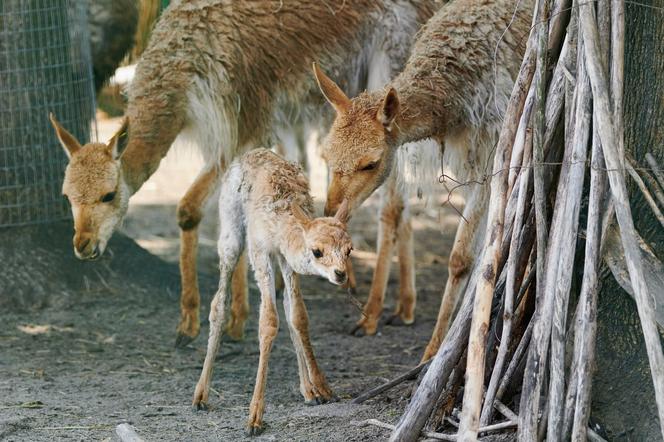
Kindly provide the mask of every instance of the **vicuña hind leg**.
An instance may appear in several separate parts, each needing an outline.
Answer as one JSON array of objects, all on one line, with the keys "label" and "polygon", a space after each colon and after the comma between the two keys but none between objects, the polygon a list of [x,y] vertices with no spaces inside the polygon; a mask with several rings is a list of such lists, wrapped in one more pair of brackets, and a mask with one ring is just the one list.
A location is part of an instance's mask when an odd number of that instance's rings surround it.
[{"label": "vicu\u00f1a hind leg", "polygon": [[195,391],[192,404],[197,409],[207,409],[208,404],[209,390],[215,360],[221,339],[225,317],[226,301],[231,276],[241,254],[243,246],[243,237],[232,237],[224,241],[223,251],[220,249],[220,279],[218,289],[212,301],[209,316],[210,328],[206,355],[202,371],[198,382]]},{"label": "vicu\u00f1a hind leg", "polygon": [[[176,347],[184,347],[198,336],[200,329],[199,313],[200,309],[200,298],[197,274],[198,227],[203,216],[203,209],[207,200],[214,192],[218,184],[223,171],[221,167],[214,166],[203,170],[199,175],[178,204],[177,215],[178,223],[181,229],[180,267],[181,281],[181,296],[180,301],[181,315],[177,330]],[[242,336],[244,322],[248,313],[247,294],[247,276],[246,263],[237,267],[233,277],[232,290],[234,302],[234,307],[232,311],[234,327],[232,337]],[[247,305],[245,310],[240,307]]]},{"label": "vicu\u00f1a hind leg", "polygon": [[185,346],[198,336],[200,329],[199,315],[200,301],[196,264],[198,241],[198,227],[203,215],[203,206],[218,184],[221,171],[218,167],[211,167],[202,171],[188,190],[178,205],[177,212],[178,223],[181,229],[180,265],[181,283],[181,296],[180,300],[181,316],[177,329],[176,347]]},{"label": "vicu\u00f1a hind leg", "polygon": [[400,277],[400,286],[399,297],[394,314],[388,321],[389,324],[396,325],[409,325],[413,323],[415,319],[416,293],[415,280],[413,240],[413,235],[409,212],[406,208],[402,213],[401,218],[397,232],[397,244],[399,261]]},{"label": "vicu\u00f1a hind leg", "polygon": [[297,356],[300,381],[300,389],[307,405],[316,405],[337,399],[329,386],[324,375],[320,369],[315,358],[309,335],[307,310],[300,292],[298,277],[283,258],[279,258],[279,262],[285,286],[284,297],[284,309],[292,340]]},{"label": "vicu\u00f1a hind leg", "polygon": [[436,354],[447,332],[452,316],[460,298],[466,287],[478,250],[484,242],[483,237],[487,202],[488,198],[488,190],[486,185],[479,185],[467,202],[463,214],[465,220],[461,220],[457,230],[453,247],[448,264],[448,276],[436,324],[431,338],[422,357],[422,362],[429,360]]},{"label": "vicu\u00f1a hind leg", "polygon": [[243,253],[240,258],[235,269],[231,283],[232,302],[231,303],[231,315],[226,330],[227,334],[234,339],[238,340],[244,338],[244,327],[249,311],[247,276],[247,264],[246,253]]}]

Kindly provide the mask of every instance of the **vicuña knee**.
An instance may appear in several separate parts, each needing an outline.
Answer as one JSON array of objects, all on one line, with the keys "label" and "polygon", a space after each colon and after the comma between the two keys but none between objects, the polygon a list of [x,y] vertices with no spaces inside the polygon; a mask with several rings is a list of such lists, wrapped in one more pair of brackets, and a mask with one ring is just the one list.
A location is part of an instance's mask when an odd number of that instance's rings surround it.
[{"label": "vicu\u00f1a knee", "polygon": [[177,210],[177,218],[179,227],[183,230],[190,230],[196,228],[199,224],[202,218],[202,212],[199,207],[192,204],[188,201],[182,200],[179,204]]}]

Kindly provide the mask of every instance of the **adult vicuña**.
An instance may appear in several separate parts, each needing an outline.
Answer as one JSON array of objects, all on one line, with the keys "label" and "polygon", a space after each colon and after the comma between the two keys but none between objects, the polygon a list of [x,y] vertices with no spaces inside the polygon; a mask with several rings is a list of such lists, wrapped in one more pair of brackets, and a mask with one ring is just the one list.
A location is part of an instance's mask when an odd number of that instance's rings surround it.
[{"label": "adult vicu\u00f1a", "polygon": [[193,404],[198,408],[206,408],[213,366],[221,337],[228,287],[232,273],[246,246],[249,258],[261,295],[259,330],[260,354],[256,382],[250,408],[248,427],[251,435],[261,431],[264,406],[264,396],[269,354],[278,329],[278,319],[272,258],[276,256],[284,282],[284,310],[297,357],[301,392],[306,402],[314,404],[326,402],[335,398],[316,362],[308,333],[308,315],[299,289],[298,274],[321,275],[334,284],[340,285],[346,282],[345,264],[353,246],[346,230],[348,205],[343,203],[334,217],[312,218],[313,204],[306,178],[299,167],[266,149],[255,149],[232,163],[222,180],[219,204],[219,211],[222,221],[218,245],[220,261],[220,282],[210,310],[210,332],[204,366],[194,394]]},{"label": "adult vicu\u00f1a", "polygon": [[[199,294],[196,270],[197,230],[202,217],[202,206],[217,187],[224,170],[236,156],[258,145],[270,145],[276,128],[288,128],[295,122],[320,126],[326,112],[308,70],[314,59],[336,67],[335,75],[349,90],[357,91],[373,81],[379,87],[405,60],[412,37],[420,26],[432,13],[434,0],[328,0],[324,1],[292,0],[286,2],[275,0],[238,1],[190,0],[172,2],[155,27],[148,47],[142,56],[129,89],[125,126],[114,136],[113,149],[101,143],[90,143],[83,147],[53,120],[57,132],[70,158],[63,189],[70,201],[75,222],[74,249],[80,259],[93,259],[103,254],[111,235],[126,214],[129,199],[155,171],[177,137],[182,134],[201,149],[206,165],[177,206],[177,217],[181,232],[180,267],[182,283],[180,320],[177,329],[179,346],[188,343],[199,334]],[[246,267],[242,257],[233,280],[234,299],[229,334],[240,337],[247,312],[246,293]],[[411,259],[404,264],[410,268],[406,281],[413,278]],[[413,248],[405,234],[406,248]]]},{"label": "adult vicu\u00f1a", "polygon": [[[435,354],[447,329],[452,312],[466,284],[475,258],[482,244],[489,186],[483,183],[486,173],[490,171],[492,155],[515,77],[522,59],[531,16],[531,2],[527,0],[455,0],[442,7],[423,27],[413,47],[405,69],[382,91],[361,94],[352,100],[315,65],[314,70],[323,94],[336,110],[336,118],[323,146],[323,154],[333,174],[326,205],[326,213],[333,213],[342,201],[348,199],[351,209],[361,204],[389,176],[397,148],[407,142],[433,138],[444,148],[442,163],[460,181],[468,183],[459,189],[463,193],[466,203],[449,260],[447,281],[435,330],[423,356],[424,361]],[[381,305],[368,303],[364,310],[367,317],[376,318],[380,313]]]}]

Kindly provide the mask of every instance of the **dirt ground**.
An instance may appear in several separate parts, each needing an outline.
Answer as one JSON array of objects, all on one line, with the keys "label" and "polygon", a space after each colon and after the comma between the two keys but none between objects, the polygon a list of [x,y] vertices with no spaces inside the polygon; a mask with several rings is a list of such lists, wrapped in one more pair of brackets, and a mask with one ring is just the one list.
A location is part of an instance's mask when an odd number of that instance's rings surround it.
[{"label": "dirt ground", "polygon": [[[175,203],[193,177],[197,161],[190,153],[168,156],[160,170],[134,198],[122,231],[158,258],[148,254],[118,233],[107,254],[97,263],[77,263],[71,255],[69,224],[30,237],[33,242],[56,235],[58,247],[53,250],[27,250],[25,257],[43,257],[44,262],[58,262],[72,271],[65,277],[46,270],[35,276],[35,291],[26,302],[0,303],[0,440],[17,441],[72,440],[116,440],[115,425],[129,421],[146,440],[242,440],[253,387],[258,356],[257,321],[259,294],[250,275],[251,313],[243,342],[224,338],[213,379],[210,412],[194,412],[189,403],[202,366],[206,347],[207,321],[202,325],[201,336],[183,350],[173,348],[178,314],[179,283],[177,266],[178,232],[174,215]],[[446,274],[446,260],[458,218],[451,207],[419,202],[413,205],[418,295],[415,325],[407,327],[382,326],[376,336],[357,338],[347,334],[360,315],[343,291],[315,277],[303,277],[302,288],[310,317],[312,341],[318,360],[341,401],[337,403],[311,407],[305,405],[299,392],[296,361],[280,305],[281,327],[270,358],[265,415],[266,430],[257,440],[356,441],[387,439],[388,431],[353,423],[373,417],[394,424],[407,404],[408,383],[362,405],[350,405],[350,398],[417,365],[433,327]],[[377,201],[375,197],[357,211],[349,227],[353,235],[359,298],[364,301],[370,285],[374,262]],[[209,302],[217,283],[214,212],[212,207],[202,230],[199,266],[203,318],[207,317]],[[394,263],[386,298],[385,316],[393,309],[399,285]],[[6,233],[7,248],[23,248]],[[39,287],[53,283],[53,293],[42,293]],[[8,270],[21,274],[19,261]]]}]

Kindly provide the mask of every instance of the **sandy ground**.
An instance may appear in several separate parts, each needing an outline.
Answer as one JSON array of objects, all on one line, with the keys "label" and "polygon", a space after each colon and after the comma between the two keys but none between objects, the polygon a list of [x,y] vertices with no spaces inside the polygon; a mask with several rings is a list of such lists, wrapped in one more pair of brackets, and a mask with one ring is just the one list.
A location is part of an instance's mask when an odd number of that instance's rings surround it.
[{"label": "sandy ground", "polygon": [[[178,231],[174,215],[176,202],[195,175],[199,162],[193,153],[174,152],[134,198],[122,231],[165,262],[146,256],[144,262],[153,262],[150,268],[127,264],[122,268],[123,253],[115,253],[87,266],[86,272],[109,267],[114,275],[106,281],[101,275],[91,283],[85,280],[82,289],[70,290],[64,300],[0,313],[0,440],[22,441],[59,440],[116,440],[113,429],[120,423],[129,421],[146,440],[243,440],[244,428],[254,383],[258,355],[257,324],[258,292],[251,276],[250,297],[252,310],[243,342],[223,341],[214,376],[210,412],[194,412],[189,405],[205,354],[207,323],[203,325],[201,336],[188,347],[177,351],[173,346],[178,315],[179,284],[177,275]],[[417,202],[413,207],[416,251],[418,300],[415,325],[407,327],[382,326],[376,337],[354,338],[347,333],[360,315],[341,290],[318,278],[303,277],[302,289],[309,311],[313,344],[317,358],[341,402],[313,407],[305,406],[298,390],[297,365],[281,310],[282,325],[271,356],[266,397],[265,432],[257,440],[383,440],[389,433],[376,427],[360,427],[353,423],[373,417],[394,424],[405,407],[411,384],[406,384],[362,405],[350,405],[349,400],[368,388],[377,385],[416,365],[433,328],[446,275],[446,258],[459,217],[450,207]],[[375,197],[358,210],[349,226],[354,240],[359,299],[364,300],[369,289],[375,258]],[[216,284],[215,211],[212,207],[202,229],[199,265],[204,319]],[[399,288],[395,263],[386,296],[386,313],[393,309]],[[100,139],[107,138],[117,121],[100,125]],[[155,283],[149,283],[151,274],[156,272]],[[71,239],[63,238],[64,249]]]}]

